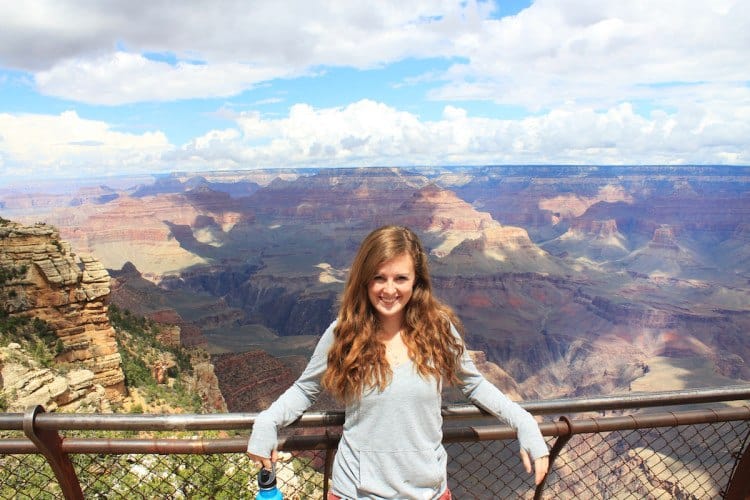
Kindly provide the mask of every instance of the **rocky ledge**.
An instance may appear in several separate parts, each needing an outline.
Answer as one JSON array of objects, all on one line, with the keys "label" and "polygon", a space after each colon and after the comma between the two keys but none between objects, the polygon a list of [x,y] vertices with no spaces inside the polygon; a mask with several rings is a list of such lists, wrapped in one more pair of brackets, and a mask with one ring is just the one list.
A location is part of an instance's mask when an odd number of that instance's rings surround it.
[{"label": "rocky ledge", "polygon": [[112,411],[109,399],[104,388],[100,385],[94,383],[94,374],[91,370],[83,368],[69,370],[65,373],[55,369],[42,367],[22,350],[18,343],[11,343],[6,347],[0,347],[0,372],[3,390],[12,396],[5,411],[12,412],[23,412],[30,406],[41,405],[48,411],[63,410],[67,412],[88,412],[107,413]]}]

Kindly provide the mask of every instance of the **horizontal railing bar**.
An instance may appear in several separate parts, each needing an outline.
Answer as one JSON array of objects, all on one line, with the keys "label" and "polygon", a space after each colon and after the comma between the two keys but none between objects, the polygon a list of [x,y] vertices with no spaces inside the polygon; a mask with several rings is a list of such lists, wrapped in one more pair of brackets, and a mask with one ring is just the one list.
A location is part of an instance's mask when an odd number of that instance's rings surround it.
[{"label": "horizontal railing bar", "polygon": [[0,413],[0,430],[23,430],[23,423],[24,413]]},{"label": "horizontal railing bar", "polygon": [[247,446],[247,438],[223,438],[171,439],[167,438],[159,439],[107,439],[85,438],[66,438],[63,443],[62,449],[65,453],[80,454],[192,454],[240,453],[245,451]]},{"label": "horizontal railing bar", "polygon": [[194,414],[64,414],[50,414],[43,414],[43,418],[37,417],[36,424],[40,429],[61,430],[141,430],[160,431],[219,430],[242,429],[250,429],[254,421],[256,414],[246,413]]},{"label": "horizontal railing bar", "polygon": [[[569,420],[570,426],[563,421],[541,423],[540,428],[544,436],[594,433],[657,427],[670,427],[744,420],[750,420],[750,405],[716,409],[703,409],[608,417],[595,417]],[[61,451],[71,454],[195,454],[240,453],[246,451],[247,437],[209,439],[199,438],[120,439],[106,438],[63,438]],[[515,439],[517,432],[507,425],[483,425],[448,428],[444,430],[443,441],[447,443]],[[328,432],[324,434],[282,436],[279,440],[279,449],[284,451],[321,450],[336,447],[341,436],[339,432]],[[37,450],[31,441],[23,439],[0,440],[0,454],[33,453]]]},{"label": "horizontal railing bar", "polygon": [[672,412],[653,414],[611,417],[604,419],[587,418],[572,421],[572,430],[574,434],[650,428],[661,427],[672,427],[684,425],[692,425],[741,420],[750,420],[750,406],[742,406],[713,410],[691,410],[680,412]]},{"label": "horizontal railing bar", "polygon": [[[126,430],[173,431],[251,429],[256,413],[186,414],[90,414],[44,413],[36,417],[34,425],[43,430]],[[520,402],[521,406],[533,414],[541,415],[582,413],[582,412],[686,405],[745,400],[750,400],[750,384],[704,389],[693,389],[592,397]],[[342,411],[314,411],[305,413],[293,426],[298,427],[314,427],[343,425],[344,415]],[[448,421],[466,419],[489,418],[489,414],[472,405],[451,405],[443,408],[443,416]],[[0,430],[22,430],[24,414],[20,413],[0,413]]]},{"label": "horizontal railing bar", "polygon": [[[198,414],[167,414],[91,413],[45,413],[37,416],[34,423],[38,428],[48,430],[149,430],[154,431],[223,430],[251,428],[257,414],[245,413]],[[0,430],[22,430],[24,414],[19,413],[0,414]]]},{"label": "horizontal railing bar", "polygon": [[[554,436],[565,435],[569,433],[576,434],[592,433],[660,427],[670,427],[732,421],[750,420],[750,405],[744,406],[716,409],[691,410],[611,417],[596,417],[574,420],[568,419],[572,424],[572,430],[563,422],[544,422],[539,424],[542,434],[546,436]],[[503,425],[485,425],[477,427],[466,427],[446,429],[444,433],[444,441],[475,441],[511,439],[516,437],[515,431],[510,427]]]},{"label": "horizontal railing bar", "polygon": [[527,410],[535,414],[570,413],[590,411],[613,410],[695,404],[702,404],[731,401],[750,400],[750,384],[744,384],[710,389],[690,389],[671,391],[640,393],[632,393],[625,395],[618,395],[571,399],[572,404],[565,405],[565,399],[531,402],[526,406]]},{"label": "horizontal railing bar", "polygon": [[14,438],[12,439],[0,439],[0,455],[17,454],[36,454],[40,453],[35,444],[30,440],[26,438]]},{"label": "horizontal railing bar", "polygon": [[[581,413],[591,411],[615,410],[641,408],[649,408],[745,400],[750,400],[750,384],[745,384],[707,389],[703,388],[656,392],[620,394],[604,396],[528,401],[519,403],[530,413],[538,415]],[[477,418],[477,408],[472,405],[456,405],[444,409],[444,416],[455,418]],[[483,416],[489,415],[480,410]]]}]

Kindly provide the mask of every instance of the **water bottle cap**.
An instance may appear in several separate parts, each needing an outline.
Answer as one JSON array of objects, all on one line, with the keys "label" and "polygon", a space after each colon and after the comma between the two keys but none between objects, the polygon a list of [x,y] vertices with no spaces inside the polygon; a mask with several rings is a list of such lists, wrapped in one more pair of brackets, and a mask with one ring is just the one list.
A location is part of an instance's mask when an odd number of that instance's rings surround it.
[{"label": "water bottle cap", "polygon": [[275,471],[262,468],[261,469],[258,476],[258,485],[260,489],[270,489],[276,486],[276,480]]}]

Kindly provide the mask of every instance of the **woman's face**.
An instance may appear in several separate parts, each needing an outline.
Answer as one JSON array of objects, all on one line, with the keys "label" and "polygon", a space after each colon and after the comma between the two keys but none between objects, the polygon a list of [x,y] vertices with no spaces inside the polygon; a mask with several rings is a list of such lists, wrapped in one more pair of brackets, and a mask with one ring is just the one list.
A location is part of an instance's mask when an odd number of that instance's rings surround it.
[{"label": "woman's face", "polygon": [[405,309],[411,297],[415,281],[415,272],[413,260],[409,254],[403,254],[383,263],[378,269],[375,276],[368,282],[368,297],[379,318],[383,323],[403,320]]}]

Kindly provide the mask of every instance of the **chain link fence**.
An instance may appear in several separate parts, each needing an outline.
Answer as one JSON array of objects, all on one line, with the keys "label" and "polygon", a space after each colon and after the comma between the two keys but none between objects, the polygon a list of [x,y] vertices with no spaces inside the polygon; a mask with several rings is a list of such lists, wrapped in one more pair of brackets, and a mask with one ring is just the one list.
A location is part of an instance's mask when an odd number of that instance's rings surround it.
[{"label": "chain link fence", "polygon": [[[74,453],[68,454],[85,499],[253,499],[258,490],[257,483],[258,467],[242,452],[174,453],[120,453],[108,451],[100,453]],[[61,499],[65,497],[53,471],[44,456],[36,453],[20,454],[4,454],[0,453],[0,499]],[[323,499],[325,451],[299,451],[283,454],[285,459],[277,464],[277,481],[286,499]],[[106,441],[111,449],[117,450],[117,443],[128,443],[123,448],[131,447],[134,442],[130,433],[107,432]],[[149,433],[138,436],[138,441],[143,442],[185,438],[174,433]],[[89,439],[92,433],[72,433],[78,438]],[[193,435],[194,439],[216,439],[210,431],[208,437]]]},{"label": "chain link fence", "polygon": [[747,449],[747,440],[750,433],[750,420],[705,424],[616,431],[573,436],[561,452],[546,482],[543,498],[590,498],[643,499],[710,499],[723,498],[739,456]]},{"label": "chain link fence", "polygon": [[63,494],[53,472],[43,456],[34,454],[26,455],[14,455],[0,455],[0,498],[5,499],[33,500],[40,499],[54,499],[63,498]]},{"label": "chain link fence", "polygon": [[[182,499],[192,498],[231,499],[254,498],[258,488],[256,481],[257,467],[251,463],[244,454],[211,454],[207,455],[187,454],[164,455],[142,454],[121,455],[79,455],[75,457],[74,463],[80,479],[85,497],[95,499],[169,498]],[[302,459],[279,467],[279,483],[287,498],[322,498],[323,486],[323,475],[309,466],[309,462]]]},{"label": "chain link fence", "polygon": [[[523,498],[574,499],[711,499],[724,497],[742,456],[750,456],[750,407],[746,404],[730,415],[726,409],[697,411],[670,411],[659,415],[565,419],[541,424],[551,451],[551,469],[542,487],[535,492],[533,476],[524,470],[519,454],[518,443],[506,427],[485,434],[479,426],[461,427],[471,431],[455,434],[446,428],[449,486],[456,499]],[[69,458],[85,499],[171,499],[176,498],[253,499],[257,491],[257,468],[243,452],[247,431],[221,432],[208,429],[185,432],[149,431],[63,431],[62,449]],[[278,484],[286,499],[324,499],[327,471],[338,436],[307,428],[294,430],[280,446],[291,453],[277,465]],[[0,499],[51,499],[66,498],[52,467],[30,442],[25,444],[16,432],[0,435]],[[168,446],[182,439],[179,449]],[[299,435],[304,441],[293,441]]]}]

